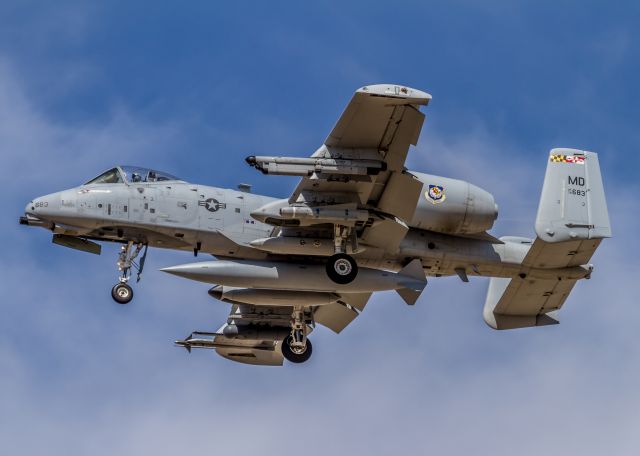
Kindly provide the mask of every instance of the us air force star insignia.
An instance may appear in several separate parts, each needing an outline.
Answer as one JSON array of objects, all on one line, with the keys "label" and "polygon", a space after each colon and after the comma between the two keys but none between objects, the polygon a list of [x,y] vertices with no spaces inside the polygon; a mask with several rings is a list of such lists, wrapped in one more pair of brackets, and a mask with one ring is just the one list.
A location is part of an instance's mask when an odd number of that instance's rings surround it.
[{"label": "us air force star insignia", "polygon": [[425,194],[426,199],[435,205],[441,203],[445,201],[446,197],[443,186],[433,185],[430,184],[428,187],[428,191]]},{"label": "us air force star insignia", "polygon": [[227,204],[223,203],[219,203],[216,199],[212,198],[211,198],[197,202],[199,206],[204,206],[206,210],[210,211],[211,212],[215,212],[219,210],[220,209],[225,209]]}]

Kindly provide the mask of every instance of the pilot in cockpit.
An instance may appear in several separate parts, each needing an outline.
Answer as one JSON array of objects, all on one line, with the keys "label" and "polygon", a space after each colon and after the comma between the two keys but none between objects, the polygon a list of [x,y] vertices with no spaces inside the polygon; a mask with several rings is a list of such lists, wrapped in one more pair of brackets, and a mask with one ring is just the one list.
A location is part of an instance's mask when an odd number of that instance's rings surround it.
[{"label": "pilot in cockpit", "polygon": [[87,182],[86,185],[93,184],[99,184],[134,183],[155,182],[176,181],[180,181],[180,179],[170,174],[160,171],[152,170],[145,168],[129,166],[118,166],[120,167],[113,168],[103,173],[97,177]]}]

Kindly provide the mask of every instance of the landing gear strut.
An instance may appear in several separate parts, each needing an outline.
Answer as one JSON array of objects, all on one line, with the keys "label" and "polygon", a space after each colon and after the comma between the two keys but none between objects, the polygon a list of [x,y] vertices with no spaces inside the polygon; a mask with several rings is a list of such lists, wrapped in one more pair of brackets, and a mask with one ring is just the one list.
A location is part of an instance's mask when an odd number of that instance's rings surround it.
[{"label": "landing gear strut", "polygon": [[353,251],[357,250],[357,239],[354,231],[348,227],[339,225],[335,225],[334,230],[334,248],[335,254],[329,257],[326,266],[326,272],[329,278],[334,282],[338,284],[347,284],[353,281],[357,275],[358,271],[358,267],[356,261],[349,255],[345,253],[346,251],[347,241],[351,242]]},{"label": "landing gear strut", "polygon": [[[148,245],[140,243],[135,244],[135,249],[133,248],[134,244],[131,240],[127,244],[122,246],[119,255],[117,265],[121,275],[117,284],[112,289],[111,294],[113,299],[120,304],[128,304],[133,298],[133,290],[128,284],[131,274],[131,269],[135,268],[137,272],[136,282],[140,281],[141,276],[146,258]],[[144,247],[144,251],[138,263],[135,260]]]},{"label": "landing gear strut", "polygon": [[306,318],[302,307],[296,306],[293,311],[291,325],[291,334],[286,337],[282,343],[282,355],[289,361],[295,363],[302,363],[306,361],[311,357],[312,351],[312,345],[310,341],[307,337],[308,329]]}]

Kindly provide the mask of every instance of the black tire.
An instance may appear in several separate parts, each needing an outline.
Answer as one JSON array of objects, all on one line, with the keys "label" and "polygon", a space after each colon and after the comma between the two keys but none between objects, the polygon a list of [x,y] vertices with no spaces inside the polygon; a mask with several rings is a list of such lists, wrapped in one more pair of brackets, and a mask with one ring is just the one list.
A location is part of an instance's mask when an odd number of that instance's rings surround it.
[{"label": "black tire", "polygon": [[133,290],[128,284],[124,283],[117,283],[112,289],[111,294],[114,301],[120,304],[126,304],[130,302],[133,298]]},{"label": "black tire", "polygon": [[358,271],[358,267],[356,261],[350,256],[343,253],[339,253],[330,257],[326,265],[326,271],[329,278],[334,282],[340,284],[347,284],[353,281],[357,275]]},{"label": "black tire", "polygon": [[308,338],[306,342],[306,347],[305,351],[301,353],[297,353],[293,351],[290,345],[292,339],[291,334],[284,339],[281,345],[281,350],[284,357],[289,361],[293,363],[302,363],[306,361],[311,357],[312,353],[312,344]]}]

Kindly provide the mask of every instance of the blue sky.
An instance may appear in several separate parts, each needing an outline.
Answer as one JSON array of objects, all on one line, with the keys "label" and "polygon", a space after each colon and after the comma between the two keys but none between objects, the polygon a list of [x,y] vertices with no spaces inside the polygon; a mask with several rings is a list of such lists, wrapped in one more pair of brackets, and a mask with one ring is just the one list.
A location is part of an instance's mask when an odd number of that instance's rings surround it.
[{"label": "blue sky", "polygon": [[[403,451],[446,454],[637,454],[639,418],[640,347],[636,339],[640,318],[634,284],[640,272],[635,259],[639,250],[638,153],[640,142],[637,76],[640,69],[640,7],[635,2],[395,2],[391,5],[360,2],[236,2],[226,5],[203,2],[4,2],[0,6],[0,145],[4,247],[0,262],[3,290],[0,345],[0,452],[31,454],[182,454],[195,451],[276,454],[304,449],[307,454],[384,453]],[[226,187],[249,181],[258,193],[286,196],[296,180],[261,176],[243,164],[249,154],[308,155],[320,145],[356,88],[379,81],[405,84],[433,94],[419,145],[410,152],[410,168],[469,180],[494,194],[502,212],[493,234],[531,235],[548,149],[559,146],[599,151],[614,234],[596,254],[594,279],[579,283],[562,311],[560,326],[508,332],[492,332],[481,319],[486,279],[463,284],[456,278],[433,279],[415,308],[406,307],[392,292],[376,295],[358,321],[338,337],[321,328],[313,334],[315,356],[308,364],[274,369],[237,365],[207,352],[187,354],[171,344],[194,330],[217,329],[229,309],[206,295],[206,286],[164,276],[156,269],[192,260],[182,252],[152,251],[132,306],[116,306],[108,294],[116,279],[116,246],[106,246],[99,258],[52,245],[46,232],[18,226],[17,218],[33,197],[79,184],[117,162],[161,168],[193,182]]]}]

